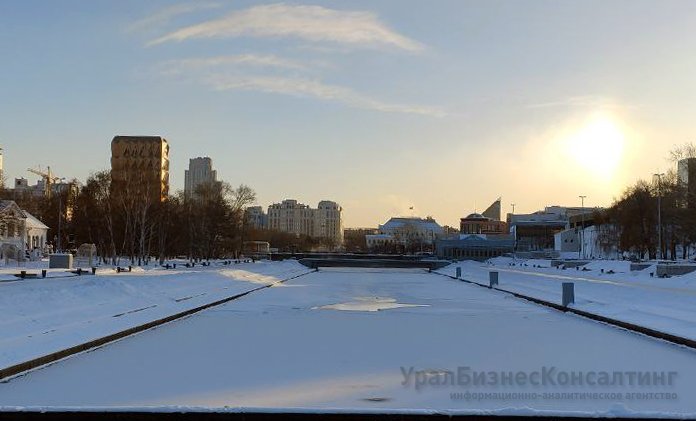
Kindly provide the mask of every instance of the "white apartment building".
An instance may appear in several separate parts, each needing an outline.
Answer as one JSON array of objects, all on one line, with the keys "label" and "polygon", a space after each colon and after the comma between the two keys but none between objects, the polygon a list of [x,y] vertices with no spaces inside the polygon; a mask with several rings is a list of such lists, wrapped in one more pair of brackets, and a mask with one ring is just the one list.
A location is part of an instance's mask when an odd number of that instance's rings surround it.
[{"label": "white apartment building", "polygon": [[269,229],[301,235],[333,239],[338,246],[343,243],[343,232],[342,209],[336,202],[328,201],[320,201],[316,210],[291,198],[278,203],[270,205],[268,209],[267,222]]},{"label": "white apartment building", "polygon": [[193,197],[197,187],[205,183],[213,183],[217,181],[217,176],[216,171],[212,169],[212,160],[208,157],[199,157],[189,160],[189,169],[185,171],[185,181],[184,192],[186,197]]}]

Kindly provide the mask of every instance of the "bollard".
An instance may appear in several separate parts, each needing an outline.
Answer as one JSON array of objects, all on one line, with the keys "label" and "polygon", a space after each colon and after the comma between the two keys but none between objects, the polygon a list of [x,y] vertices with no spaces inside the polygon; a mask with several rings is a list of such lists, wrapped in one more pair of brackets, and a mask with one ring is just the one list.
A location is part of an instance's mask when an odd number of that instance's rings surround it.
[{"label": "bollard", "polygon": [[77,268],[77,272],[76,270],[78,276],[81,276],[82,274],[82,270],[81,268]]},{"label": "bollard", "polygon": [[46,271],[45,269],[41,271],[42,277],[42,278],[46,278],[47,274],[47,269]]},{"label": "bollard", "polygon": [[493,288],[493,287],[498,285],[499,277],[499,273],[496,271],[492,271],[490,272],[489,273],[489,288]]},{"label": "bollard", "polygon": [[26,275],[26,271],[20,271],[20,277],[21,279],[25,279]]},{"label": "bollard", "polygon": [[119,273],[121,272],[121,270],[120,266],[116,268],[118,274]]},{"label": "bollard", "polygon": [[176,269],[176,265],[177,266],[175,262],[173,265],[173,269]]},{"label": "bollard", "polygon": [[456,270],[456,277],[458,280],[461,276],[461,267],[457,267]]},{"label": "bollard", "polygon": [[132,266],[129,265],[128,268],[128,272],[131,272],[132,270]]},{"label": "bollard", "polygon": [[562,305],[565,307],[574,302],[575,297],[574,292],[574,283],[570,282],[564,282],[562,285]]},{"label": "bollard", "polygon": [[96,275],[96,269],[97,269],[96,267],[92,267],[91,269],[92,273],[92,275]]}]

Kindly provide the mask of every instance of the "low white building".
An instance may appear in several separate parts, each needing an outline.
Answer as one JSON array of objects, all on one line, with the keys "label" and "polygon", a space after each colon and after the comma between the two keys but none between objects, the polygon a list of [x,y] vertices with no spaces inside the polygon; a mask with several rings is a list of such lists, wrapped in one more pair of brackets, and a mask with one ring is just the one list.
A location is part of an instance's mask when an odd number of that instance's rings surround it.
[{"label": "low white building", "polygon": [[562,252],[574,252],[576,253],[580,251],[580,241],[579,230],[575,228],[571,228],[555,233],[554,236],[554,247],[555,251]]},{"label": "low white building", "polygon": [[26,256],[28,251],[30,256],[35,257],[41,256],[46,251],[46,243],[49,227],[44,224],[40,220],[29,213],[20,209],[14,201],[2,200],[0,204],[0,258],[7,259],[16,259],[23,260]]},{"label": "low white building", "polygon": [[26,217],[25,222],[25,228],[26,232],[25,239],[26,244],[25,245],[28,250],[41,250],[42,252],[46,250],[46,244],[49,227],[47,226],[37,218],[26,211],[22,211]]},{"label": "low white building", "polygon": [[374,246],[388,244],[397,244],[404,247],[409,248],[424,246],[432,246],[437,238],[444,234],[444,230],[433,218],[407,217],[393,217],[384,224],[379,226],[378,230],[379,234],[366,236],[366,240],[368,247],[373,243]]},{"label": "low white building", "polygon": [[14,201],[6,200],[0,200],[0,252],[3,258],[17,258],[17,256],[8,256],[10,253],[14,254],[18,251],[24,252],[26,241],[25,242],[26,233],[25,223],[26,219],[25,214]]},{"label": "low white building", "polygon": [[396,242],[393,236],[389,234],[369,234],[365,235],[366,243],[368,249],[379,249],[383,248],[388,247],[396,243]]}]

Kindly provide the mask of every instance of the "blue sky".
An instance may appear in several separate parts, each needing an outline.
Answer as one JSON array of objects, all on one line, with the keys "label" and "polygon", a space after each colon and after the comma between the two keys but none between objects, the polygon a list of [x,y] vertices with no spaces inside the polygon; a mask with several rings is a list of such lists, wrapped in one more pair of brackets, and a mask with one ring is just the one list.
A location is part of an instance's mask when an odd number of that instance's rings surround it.
[{"label": "blue sky", "polygon": [[189,157],[211,156],[220,177],[233,184],[245,183],[256,189],[261,206],[290,197],[312,205],[322,199],[336,200],[344,206],[347,226],[374,226],[393,215],[413,212],[454,226],[459,218],[502,196],[505,210],[532,211],[550,204],[577,205],[581,193],[593,207],[607,205],[630,183],[673,166],[665,158],[673,145],[696,140],[696,1],[350,1],[298,2],[204,1],[198,2],[138,1],[0,1],[0,146],[4,147],[7,181],[21,176],[34,179],[25,168],[50,165],[60,176],[86,178],[89,173],[109,167],[109,141],[117,134],[163,135],[171,144],[171,182],[180,189]]}]

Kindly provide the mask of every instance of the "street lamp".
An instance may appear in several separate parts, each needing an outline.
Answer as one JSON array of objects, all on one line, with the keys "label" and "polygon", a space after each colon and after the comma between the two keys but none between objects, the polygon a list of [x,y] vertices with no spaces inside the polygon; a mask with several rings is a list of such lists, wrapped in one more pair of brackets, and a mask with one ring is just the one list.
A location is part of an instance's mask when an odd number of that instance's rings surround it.
[{"label": "street lamp", "polygon": [[514,216],[515,210],[515,208],[516,204],[514,203],[511,204],[512,208],[512,213]]},{"label": "street lamp", "polygon": [[663,258],[662,253],[662,233],[661,210],[661,180],[665,173],[657,173],[653,175],[658,179],[658,249],[659,255],[658,259],[660,260]]},{"label": "street lamp", "polygon": [[584,234],[585,213],[584,208],[584,199],[588,196],[582,195],[578,196],[581,200],[581,218],[582,222],[581,231],[581,242],[579,251],[578,253],[580,258],[580,253],[582,253],[582,258],[585,259]]}]

